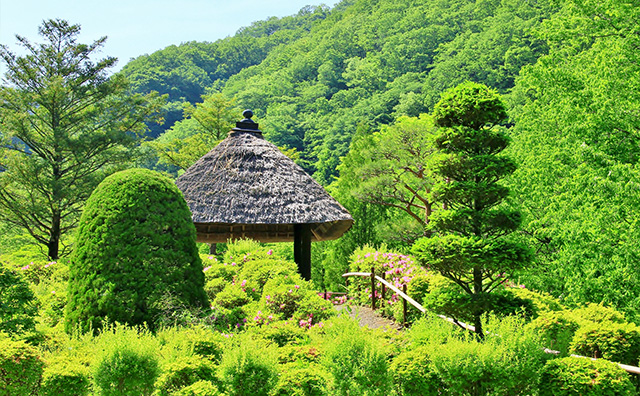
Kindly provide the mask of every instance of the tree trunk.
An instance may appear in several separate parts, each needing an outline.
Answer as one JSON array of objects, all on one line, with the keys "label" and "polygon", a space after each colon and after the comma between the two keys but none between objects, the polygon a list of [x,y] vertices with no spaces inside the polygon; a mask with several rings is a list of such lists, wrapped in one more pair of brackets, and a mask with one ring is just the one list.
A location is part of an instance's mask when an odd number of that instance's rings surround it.
[{"label": "tree trunk", "polygon": [[48,256],[50,260],[54,261],[59,258],[60,227],[61,221],[61,213],[54,212],[52,218],[52,222],[50,232],[49,240],[47,244],[48,250]]},{"label": "tree trunk", "polygon": [[217,244],[215,243],[211,243],[209,246],[209,254],[214,255],[218,254],[217,253]]},{"label": "tree trunk", "polygon": [[[482,270],[480,266],[474,266],[473,272],[474,274],[474,293],[477,298],[481,297],[482,291]],[[479,309],[476,309],[476,312],[474,312],[474,325],[476,334],[482,339],[484,338],[484,333],[483,333],[481,317],[483,312]]]}]

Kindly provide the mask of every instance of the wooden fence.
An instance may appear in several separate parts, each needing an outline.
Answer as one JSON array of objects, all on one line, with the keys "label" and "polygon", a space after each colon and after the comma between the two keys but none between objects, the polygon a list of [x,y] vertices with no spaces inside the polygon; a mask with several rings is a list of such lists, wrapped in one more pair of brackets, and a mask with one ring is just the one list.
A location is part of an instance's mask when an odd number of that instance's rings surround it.
[{"label": "wooden fence", "polygon": [[[403,328],[407,323],[407,312],[408,304],[410,304],[424,314],[428,311],[420,304],[407,295],[406,284],[403,285],[403,290],[401,290],[390,283],[384,278],[384,271],[382,277],[375,274],[374,268],[369,272],[356,272],[346,273],[341,276],[347,278],[355,276],[362,277],[369,277],[371,280],[371,297],[372,295],[371,307],[374,311],[376,308],[376,280],[381,284],[381,299],[385,300],[387,288],[395,292],[398,296],[402,298],[403,306]],[[442,315],[437,316],[451,323],[471,331],[475,332],[475,327],[471,325],[453,319]],[[617,363],[619,367],[632,374],[640,375],[640,367],[638,367]],[[546,348],[543,350],[547,353],[558,355],[560,352]],[[572,354],[571,357],[582,358],[597,360],[596,358],[593,358]]]}]

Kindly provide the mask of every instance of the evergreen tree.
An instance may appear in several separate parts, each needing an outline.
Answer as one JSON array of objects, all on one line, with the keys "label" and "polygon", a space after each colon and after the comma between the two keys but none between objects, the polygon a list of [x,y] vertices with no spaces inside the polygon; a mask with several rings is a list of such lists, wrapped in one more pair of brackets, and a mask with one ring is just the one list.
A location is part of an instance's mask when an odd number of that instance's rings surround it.
[{"label": "evergreen tree", "polygon": [[467,294],[467,299],[459,302],[473,319],[477,334],[483,338],[481,316],[492,308],[492,292],[503,283],[505,275],[525,266],[531,261],[531,253],[526,247],[508,239],[508,235],[519,227],[521,217],[518,211],[508,209],[501,205],[508,194],[508,189],[497,182],[516,170],[513,161],[498,154],[508,146],[509,138],[496,126],[507,118],[506,110],[497,93],[483,85],[468,82],[444,93],[434,110],[434,121],[440,128],[435,137],[434,145],[440,156],[437,160],[434,172],[441,179],[433,188],[434,199],[443,203],[445,209],[432,214],[430,227],[435,233],[432,237],[419,240],[413,247],[414,253],[428,266],[457,284]]},{"label": "evergreen tree", "polygon": [[0,56],[7,66],[6,81],[9,85],[0,86],[0,219],[24,229],[39,243],[46,246],[49,258],[55,261],[60,255],[61,236],[75,227],[82,205],[111,166],[130,161],[132,155],[129,149],[137,145],[137,134],[145,130],[144,121],[161,106],[163,99],[153,94],[145,96],[127,94],[128,84],[123,76],[108,77],[107,72],[116,62],[116,58],[107,57],[94,63],[91,59],[105,42],[106,36],[88,45],[77,43],[80,27],[61,20],[47,20],[38,30],[47,43],[34,45],[21,36],[16,37],[29,54],[18,57],[0,44]]}]

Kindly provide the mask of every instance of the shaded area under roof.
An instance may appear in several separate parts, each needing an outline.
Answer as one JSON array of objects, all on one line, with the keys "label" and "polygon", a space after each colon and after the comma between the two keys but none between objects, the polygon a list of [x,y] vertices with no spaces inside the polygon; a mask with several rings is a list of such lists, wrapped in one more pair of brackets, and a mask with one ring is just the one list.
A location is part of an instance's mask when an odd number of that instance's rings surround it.
[{"label": "shaded area under roof", "polygon": [[182,192],[192,212],[192,218],[197,230],[199,242],[219,243],[242,238],[249,238],[264,242],[294,242],[294,225],[309,224],[312,242],[336,239],[349,229],[353,222],[351,215],[299,166],[279,151],[277,147],[265,140],[256,125],[256,130],[234,128],[226,139],[200,159],[175,181]]}]

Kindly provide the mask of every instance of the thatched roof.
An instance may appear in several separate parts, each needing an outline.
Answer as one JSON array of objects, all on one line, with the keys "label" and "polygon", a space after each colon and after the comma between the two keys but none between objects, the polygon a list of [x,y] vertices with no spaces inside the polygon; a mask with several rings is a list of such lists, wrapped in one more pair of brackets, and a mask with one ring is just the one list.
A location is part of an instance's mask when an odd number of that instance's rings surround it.
[{"label": "thatched roof", "polygon": [[293,224],[311,224],[312,241],[332,240],[339,237],[350,228],[353,222],[351,215],[299,166],[279,151],[277,147],[264,139],[256,124],[249,120],[243,120],[255,124],[255,129],[244,129],[241,121],[219,145],[201,158],[176,180],[176,184],[183,193],[192,213],[192,217],[198,232],[198,241],[211,243],[225,242],[229,239],[250,238],[265,242],[285,242],[294,240]]}]

